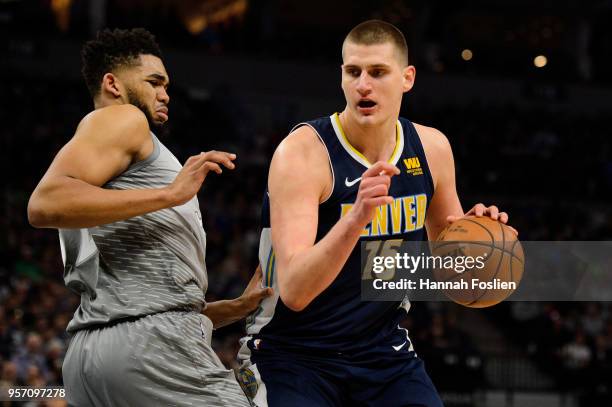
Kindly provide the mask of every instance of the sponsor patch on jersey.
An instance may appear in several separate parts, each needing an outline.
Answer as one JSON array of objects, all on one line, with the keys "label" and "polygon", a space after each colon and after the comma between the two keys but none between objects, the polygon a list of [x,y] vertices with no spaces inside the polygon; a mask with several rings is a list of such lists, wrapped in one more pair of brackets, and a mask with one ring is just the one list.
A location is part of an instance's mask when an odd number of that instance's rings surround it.
[{"label": "sponsor patch on jersey", "polygon": [[407,173],[410,174],[414,176],[423,175],[423,170],[420,163],[419,158],[415,156],[416,157],[407,158],[403,160],[404,165],[405,165]]}]

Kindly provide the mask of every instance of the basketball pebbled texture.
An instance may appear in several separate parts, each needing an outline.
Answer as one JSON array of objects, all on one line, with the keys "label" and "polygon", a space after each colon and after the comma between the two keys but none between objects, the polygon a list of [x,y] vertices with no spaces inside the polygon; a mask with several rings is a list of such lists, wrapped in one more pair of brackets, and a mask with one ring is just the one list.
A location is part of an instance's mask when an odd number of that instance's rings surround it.
[{"label": "basketball pebbled texture", "polygon": [[515,282],[518,288],[524,269],[524,254],[522,246],[513,231],[507,226],[489,217],[481,217],[469,216],[456,221],[443,230],[435,241],[431,243],[432,254],[436,256],[459,256],[484,257],[484,267],[480,269],[475,268],[459,273],[452,269],[436,269],[433,273],[437,281],[466,281],[468,289],[461,289],[443,290],[448,297],[455,302],[468,307],[480,308],[492,306],[506,299],[515,290],[511,288],[484,288],[480,286],[474,287],[472,283],[476,279],[484,284],[488,282],[505,283]]}]

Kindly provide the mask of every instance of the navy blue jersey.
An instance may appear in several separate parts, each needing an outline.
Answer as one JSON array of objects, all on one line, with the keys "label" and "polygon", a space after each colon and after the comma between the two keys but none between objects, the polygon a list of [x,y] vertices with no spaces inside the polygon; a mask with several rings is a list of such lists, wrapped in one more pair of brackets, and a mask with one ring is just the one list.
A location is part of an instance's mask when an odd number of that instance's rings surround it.
[{"label": "navy blue jersey", "polygon": [[[302,311],[295,312],[286,307],[278,295],[275,258],[271,243],[269,205],[267,193],[264,198],[259,256],[264,274],[264,284],[275,288],[275,295],[264,300],[256,313],[248,320],[247,331],[252,340],[270,341],[277,348],[293,351],[309,352],[358,353],[384,342],[399,332],[408,340],[405,330],[398,329],[399,322],[405,317],[409,307],[409,302],[387,302],[361,301],[361,286],[360,247],[358,243],[341,271],[331,285],[321,293]],[[389,193],[394,199],[393,203],[379,207],[372,222],[363,229],[360,240],[380,240],[397,239],[421,241],[427,239],[424,223],[427,208],[433,194],[433,184],[422,145],[413,124],[408,120],[399,118],[396,129],[396,147],[389,161],[401,170],[401,174],[392,177]],[[333,187],[330,196],[320,205],[316,241],[322,239],[337,222],[350,210],[356,199],[361,175],[370,165],[365,157],[351,146],[341,127],[338,115],[334,115],[299,124],[313,129],[327,149],[333,177]]]}]

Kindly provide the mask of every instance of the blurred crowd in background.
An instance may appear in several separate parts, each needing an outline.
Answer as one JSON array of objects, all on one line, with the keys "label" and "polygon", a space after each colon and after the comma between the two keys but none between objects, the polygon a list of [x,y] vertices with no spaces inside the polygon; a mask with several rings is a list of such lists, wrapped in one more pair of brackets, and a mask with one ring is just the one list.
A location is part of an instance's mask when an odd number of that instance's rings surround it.
[{"label": "blurred crowd in background", "polygon": [[[159,37],[163,48],[183,48],[214,55],[236,53],[275,60],[319,59],[338,61],[338,48],[344,34],[354,23],[368,17],[381,17],[397,24],[417,43],[414,54],[418,69],[452,75],[519,77],[533,66],[517,62],[530,48],[518,46],[519,38],[530,39],[534,20],[541,19],[551,29],[537,31],[543,48],[550,50],[551,69],[539,79],[594,84],[609,83],[610,56],[602,57],[612,42],[602,23],[612,7],[601,2],[578,14],[571,2],[554,16],[533,12],[528,16],[516,11],[502,34],[498,32],[496,12],[477,1],[467,2],[467,9],[448,8],[440,2],[383,1],[377,7],[364,3],[344,11],[345,2],[325,5],[344,12],[342,24],[335,24],[324,7],[307,7],[296,1],[186,1],[181,7],[161,0],[152,2],[136,1],[67,1],[1,2],[0,6],[0,35],[11,40],[0,43],[2,54],[18,57],[33,52],[44,36],[82,40],[90,37],[96,14],[91,14],[91,4],[104,4],[104,25],[126,27],[147,26]],[[455,154],[458,187],[465,209],[478,201],[496,204],[510,214],[510,223],[520,231],[521,240],[612,240],[611,192],[612,188],[612,145],[606,112],[583,113],[514,104],[492,106],[477,100],[465,105],[412,100],[402,108],[402,116],[439,129],[448,136]],[[57,231],[32,229],[26,221],[27,198],[60,147],[70,138],[81,118],[92,108],[84,84],[60,77],[48,80],[0,67],[6,80],[0,82],[0,101],[2,194],[0,228],[0,385],[61,385],[61,364],[69,339],[65,329],[79,303],[79,298],[64,287]],[[405,325],[439,390],[464,392],[501,387],[486,371],[491,358],[523,358],[533,362],[530,368],[547,377],[542,389],[578,394],[584,405],[603,405],[611,400],[612,354],[612,319],[609,303],[505,303],[484,311],[468,310],[451,303],[414,303]],[[269,117],[258,116],[239,96],[240,91],[226,82],[200,98],[179,87],[171,88],[171,116],[163,141],[181,161],[202,150],[223,149],[238,154],[237,170],[207,179],[199,195],[207,237],[209,281],[207,301],[239,297],[257,264],[258,226],[268,167],[274,149],[295,123],[311,119],[286,106]],[[477,312],[511,343],[505,355],[488,351],[474,335],[473,325],[467,328],[459,322]],[[234,368],[243,322],[215,331],[214,347],[224,364]],[[450,57],[457,32],[464,38],[474,38],[490,62],[467,66]],[[494,40],[505,41],[507,54],[499,59]],[[28,18],[37,23],[26,27]],[[314,35],[310,26],[321,31]]]},{"label": "blurred crowd in background", "polygon": [[[384,19],[398,26],[407,36],[411,50],[421,70],[486,75],[520,77],[532,72],[534,52],[543,52],[548,61],[546,74],[564,83],[578,81],[610,84],[612,35],[608,23],[612,13],[612,4],[605,0],[586,2],[568,0],[560,4],[554,1],[504,0],[495,1],[471,0],[451,4],[440,0],[381,0],[376,2],[344,0],[328,1],[318,0],[193,0],[8,0],[0,3],[0,14],[4,16],[0,29],[13,36],[17,33],[26,37],[65,38],[87,39],[102,26],[121,27],[145,26],[156,33],[163,43],[190,50],[194,48],[215,54],[236,53],[282,59],[306,59],[323,60],[336,59],[338,51],[332,44],[337,44],[355,23],[370,18]],[[17,42],[6,42],[9,52],[29,52]],[[471,52],[463,54],[467,43]]]}]

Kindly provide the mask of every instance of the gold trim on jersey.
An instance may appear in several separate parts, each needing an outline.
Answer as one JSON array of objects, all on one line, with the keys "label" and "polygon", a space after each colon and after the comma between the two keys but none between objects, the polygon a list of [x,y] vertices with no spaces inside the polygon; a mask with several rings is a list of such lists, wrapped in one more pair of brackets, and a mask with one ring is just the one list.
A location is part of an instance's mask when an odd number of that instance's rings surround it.
[{"label": "gold trim on jersey", "polygon": [[[341,144],[350,155],[357,161],[368,168],[372,166],[372,165],[364,155],[353,146],[352,146],[345,133],[340,121],[338,113],[334,113],[330,118],[332,121],[332,125]],[[396,141],[394,149],[388,161],[391,164],[396,165],[402,153],[404,145],[403,129],[398,119],[396,123]]]},{"label": "gold trim on jersey", "polygon": [[271,247],[270,252],[266,266],[265,275],[265,286],[268,287],[272,287],[273,285],[273,274],[275,263],[275,254],[272,248]]}]

